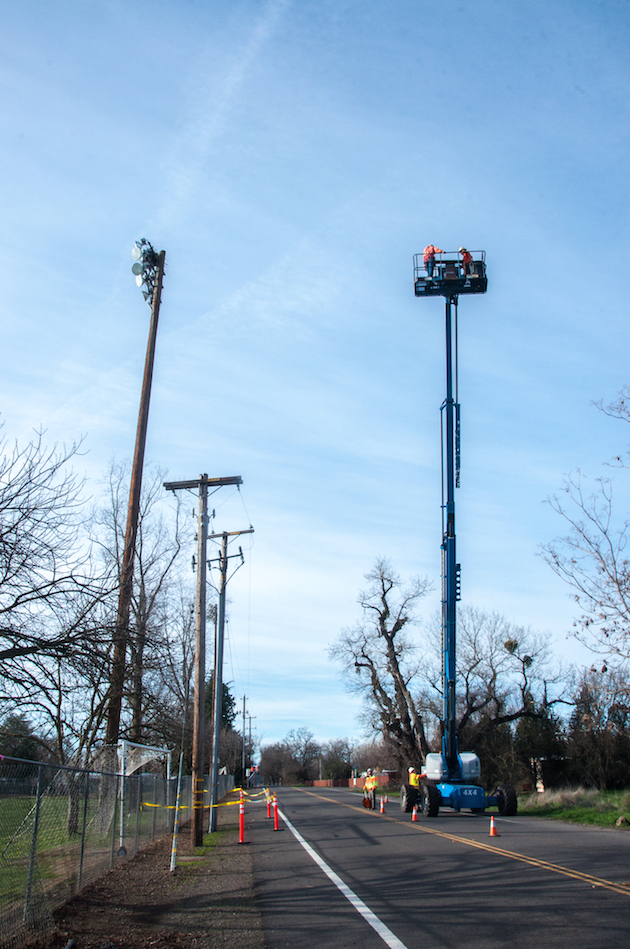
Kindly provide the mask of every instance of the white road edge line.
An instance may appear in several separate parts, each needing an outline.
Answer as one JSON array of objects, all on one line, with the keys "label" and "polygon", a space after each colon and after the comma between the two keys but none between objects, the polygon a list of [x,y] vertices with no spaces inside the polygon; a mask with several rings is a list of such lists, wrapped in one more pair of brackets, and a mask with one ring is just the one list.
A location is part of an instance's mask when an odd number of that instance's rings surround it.
[{"label": "white road edge line", "polygon": [[320,868],[337,887],[357,911],[375,931],[390,949],[406,949],[405,945],[390,930],[343,881],[325,862],[299,833],[282,811],[278,808],[278,812],[296,839]]}]

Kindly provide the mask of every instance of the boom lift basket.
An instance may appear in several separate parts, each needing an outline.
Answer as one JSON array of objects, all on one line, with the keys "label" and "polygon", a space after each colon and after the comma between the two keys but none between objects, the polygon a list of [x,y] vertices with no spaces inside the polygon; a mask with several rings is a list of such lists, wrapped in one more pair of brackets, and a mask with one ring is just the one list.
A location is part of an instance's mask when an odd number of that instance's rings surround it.
[{"label": "boom lift basket", "polygon": [[444,252],[435,255],[435,262],[432,276],[429,276],[422,254],[414,254],[414,283],[416,296],[435,296],[444,295],[485,293],[487,289],[485,251],[470,251],[473,260],[466,266],[459,252]]}]

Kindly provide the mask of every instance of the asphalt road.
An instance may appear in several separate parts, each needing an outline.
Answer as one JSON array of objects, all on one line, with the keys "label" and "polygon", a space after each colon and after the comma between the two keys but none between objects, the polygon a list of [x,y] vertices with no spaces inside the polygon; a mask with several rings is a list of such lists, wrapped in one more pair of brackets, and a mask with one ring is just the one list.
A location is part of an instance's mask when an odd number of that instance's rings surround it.
[{"label": "asphalt road", "polygon": [[[257,890],[267,949],[352,949],[383,949],[521,949],[628,949],[630,945],[630,831],[591,828],[522,816],[495,820],[500,837],[489,837],[489,816],[441,811],[439,817],[411,823],[410,815],[402,814],[397,800],[386,805],[386,815],[363,809],[360,796],[345,789],[278,789],[281,829],[276,832],[262,802],[246,805],[246,840],[253,856]],[[312,849],[312,856],[291,831],[289,823]]]}]

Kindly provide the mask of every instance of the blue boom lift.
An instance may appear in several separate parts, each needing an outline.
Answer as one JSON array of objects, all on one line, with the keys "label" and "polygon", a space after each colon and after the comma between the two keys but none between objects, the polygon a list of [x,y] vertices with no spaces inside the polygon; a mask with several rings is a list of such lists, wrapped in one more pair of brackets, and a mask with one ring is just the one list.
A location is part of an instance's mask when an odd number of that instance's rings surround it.
[{"label": "blue boom lift", "polygon": [[427,754],[419,788],[406,783],[401,789],[401,809],[408,812],[416,805],[420,814],[429,817],[436,817],[441,807],[450,807],[457,812],[465,808],[479,814],[492,806],[497,806],[501,815],[510,816],[517,812],[517,798],[513,786],[505,785],[487,796],[481,784],[481,770],[478,755],[470,752],[459,752],[456,725],[456,605],[460,597],[461,569],[456,557],[455,512],[455,488],[459,486],[460,452],[460,411],[457,388],[457,311],[459,294],[486,293],[487,285],[485,255],[483,251],[465,252],[463,248],[458,252],[436,252],[426,263],[421,253],[414,256],[414,283],[416,297],[443,296],[445,300],[446,330],[446,397],[441,407],[442,429],[442,663],[443,708],[441,753]]}]

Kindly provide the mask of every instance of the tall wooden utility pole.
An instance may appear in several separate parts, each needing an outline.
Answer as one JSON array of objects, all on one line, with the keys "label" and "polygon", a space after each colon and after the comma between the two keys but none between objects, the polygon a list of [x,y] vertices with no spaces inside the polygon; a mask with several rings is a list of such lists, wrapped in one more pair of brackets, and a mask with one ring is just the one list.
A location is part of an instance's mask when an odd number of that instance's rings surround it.
[{"label": "tall wooden utility pole", "polygon": [[217,488],[226,485],[239,485],[243,483],[240,475],[223,478],[208,478],[208,474],[202,474],[198,479],[185,481],[164,483],[165,490],[197,489],[199,498],[198,515],[198,530],[195,668],[192,770],[192,803],[191,842],[193,846],[201,847],[203,842],[204,780],[205,696],[206,666],[206,581],[208,525],[207,507],[208,487]]},{"label": "tall wooden utility pole", "polygon": [[202,846],[203,836],[205,717],[206,626],[206,581],[207,559],[206,553],[208,528],[207,511],[208,488],[207,483],[208,476],[205,474],[200,476],[199,487],[196,606],[195,643],[195,670],[192,768],[192,799],[193,805],[191,825],[191,839],[193,846]]},{"label": "tall wooden utility pole", "polygon": [[165,262],[165,250],[157,254],[148,241],[137,242],[133,255],[138,261],[133,268],[139,286],[145,285],[148,289],[143,291],[146,301],[151,300],[151,318],[140,405],[129,498],[125,539],[120,575],[118,607],[113,643],[113,650],[106,727],[105,744],[114,746],[118,744],[125,673],[125,660],[127,644],[129,637],[129,621],[133,582],[133,573],[145,449],[159,313]]},{"label": "tall wooden utility pole", "polygon": [[[216,815],[219,757],[219,742],[223,689],[222,671],[223,667],[223,652],[227,577],[228,557],[227,550],[229,537],[253,532],[253,528],[246,530],[209,535],[213,539],[222,537],[221,551],[219,557],[220,577],[218,622],[215,646],[215,664],[213,680],[214,691],[213,700],[213,731],[212,758],[210,778],[210,812],[209,831],[213,833],[216,829]],[[238,556],[244,558],[240,550]]]}]

